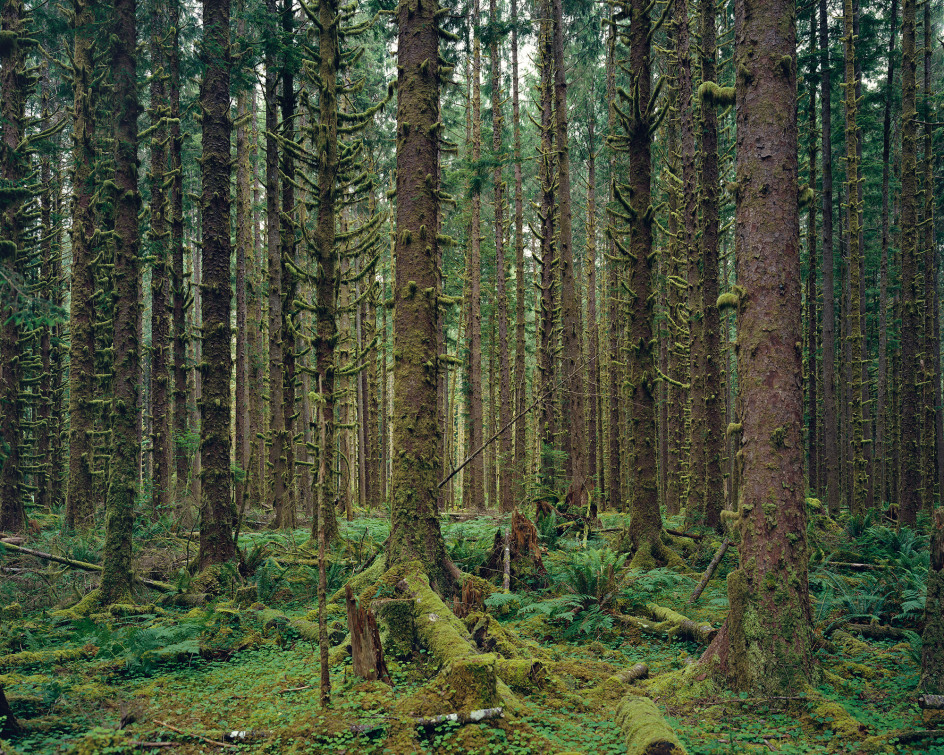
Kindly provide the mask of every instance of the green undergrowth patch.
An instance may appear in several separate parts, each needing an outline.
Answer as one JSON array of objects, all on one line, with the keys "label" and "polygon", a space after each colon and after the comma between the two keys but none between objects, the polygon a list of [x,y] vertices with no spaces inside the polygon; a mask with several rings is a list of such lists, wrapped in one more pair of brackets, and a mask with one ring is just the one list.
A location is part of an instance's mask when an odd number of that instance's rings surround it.
[{"label": "green undergrowth patch", "polygon": [[[877,520],[834,522],[822,513],[812,528],[811,588],[820,644],[817,683],[809,689],[788,691],[780,698],[755,698],[720,688],[698,661],[704,647],[681,638],[645,634],[619,617],[643,615],[649,602],[670,608],[694,620],[720,626],[728,609],[724,575],[738,563],[733,547],[698,602],[687,603],[701,572],[721,543],[713,533],[689,541],[685,551],[689,569],[632,570],[614,544],[628,517],[606,512],[600,516],[600,532],[577,536],[546,521],[538,530],[547,577],[531,584],[521,579],[505,594],[496,575],[484,606],[488,616],[473,614],[464,625],[491,631],[492,646],[477,648],[516,661],[539,660],[542,676],[513,685],[519,706],[505,717],[471,724],[415,725],[408,701],[422,699],[440,668],[420,643],[387,654],[391,685],[356,678],[345,652],[332,653],[332,705],[320,707],[317,637],[317,563],[308,530],[247,532],[239,541],[246,560],[219,595],[205,595],[194,605],[178,605],[180,596],[140,595],[140,605],[117,607],[75,619],[52,611],[80,600],[95,580],[59,567],[34,564],[38,576],[16,591],[4,583],[0,597],[8,598],[0,618],[0,684],[24,732],[0,748],[4,753],[219,752],[211,742],[234,730],[253,733],[237,750],[265,754],[322,753],[624,753],[626,747],[614,718],[624,694],[650,696],[689,753],[944,753],[944,737],[918,735],[939,725],[914,705],[920,649],[917,633],[895,641],[870,640],[845,631],[848,622],[888,624],[903,631],[917,631],[927,550],[925,539]],[[329,594],[374,565],[357,591],[362,599],[380,574],[377,558],[390,527],[384,518],[364,517],[340,524],[340,538],[329,551]],[[484,563],[505,520],[487,516],[457,521],[444,516],[442,528],[451,557],[464,572],[473,573]],[[158,523],[138,555],[166,548],[164,578],[192,594],[200,583],[186,572],[187,541]],[[94,563],[101,549],[97,540],[60,535],[30,545]],[[344,604],[328,603],[328,632],[335,646],[346,638]],[[613,678],[641,661],[649,667],[650,679],[627,684]],[[171,747],[142,750],[135,742],[167,742]],[[30,595],[22,587],[46,582],[43,595]],[[846,568],[853,555],[876,569]],[[672,529],[685,529],[680,517],[666,522]],[[397,600],[391,587],[380,597]]]}]

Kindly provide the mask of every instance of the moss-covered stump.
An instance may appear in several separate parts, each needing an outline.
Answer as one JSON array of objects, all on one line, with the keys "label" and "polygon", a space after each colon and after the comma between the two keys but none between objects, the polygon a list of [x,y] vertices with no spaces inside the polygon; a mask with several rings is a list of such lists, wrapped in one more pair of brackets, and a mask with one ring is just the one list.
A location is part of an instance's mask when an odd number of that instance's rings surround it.
[{"label": "moss-covered stump", "polygon": [[629,755],[685,755],[686,751],[671,728],[666,722],[654,702],[650,698],[627,695],[622,700],[617,711],[616,722],[622,729]]},{"label": "moss-covered stump", "polygon": [[16,735],[20,732],[20,726],[13,714],[11,707],[4,693],[3,685],[0,685],[0,737],[8,737]]},{"label": "moss-covered stump", "polygon": [[506,659],[516,659],[521,658],[550,661],[550,657],[540,645],[534,642],[523,640],[514,633],[509,631],[504,627],[492,616],[488,614],[475,612],[468,615],[464,621],[476,646],[483,652],[496,652]]},{"label": "moss-covered stump", "polygon": [[547,665],[538,660],[524,659],[499,659],[496,668],[497,676],[514,692],[529,694],[542,688],[548,681]]}]

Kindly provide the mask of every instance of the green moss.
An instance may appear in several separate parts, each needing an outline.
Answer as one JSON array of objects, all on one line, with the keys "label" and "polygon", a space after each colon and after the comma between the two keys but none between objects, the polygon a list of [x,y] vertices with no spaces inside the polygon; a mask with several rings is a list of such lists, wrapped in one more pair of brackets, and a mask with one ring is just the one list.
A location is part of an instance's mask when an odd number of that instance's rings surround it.
[{"label": "green moss", "polygon": [[674,732],[667,724],[653,701],[646,697],[628,695],[620,702],[615,721],[623,730],[628,755],[684,755],[686,751],[679,741]]},{"label": "green moss", "polygon": [[26,651],[0,656],[0,669],[15,668],[51,664],[60,664],[76,660],[92,658],[98,653],[98,647],[91,645],[81,647],[56,650],[32,651]]}]

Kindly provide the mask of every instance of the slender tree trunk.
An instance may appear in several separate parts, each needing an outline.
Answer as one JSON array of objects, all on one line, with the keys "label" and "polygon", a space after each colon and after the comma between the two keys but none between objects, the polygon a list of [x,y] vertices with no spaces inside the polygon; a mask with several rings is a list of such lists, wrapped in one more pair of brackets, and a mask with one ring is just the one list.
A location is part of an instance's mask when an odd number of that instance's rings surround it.
[{"label": "slender tree trunk", "polygon": [[287,500],[286,479],[286,439],[283,408],[283,375],[282,368],[284,344],[282,301],[282,266],[280,248],[279,175],[277,94],[278,90],[277,50],[275,38],[277,34],[275,23],[277,11],[276,0],[267,0],[269,41],[265,54],[265,101],[266,156],[265,163],[266,228],[269,285],[268,296],[268,315],[269,393],[270,436],[269,441],[269,471],[270,480],[267,500],[274,513],[274,526],[283,526],[280,517]]},{"label": "slender tree trunk", "polygon": [[[94,513],[93,448],[91,436],[94,426],[95,371],[94,366],[95,347],[93,326],[95,319],[93,253],[91,242],[94,229],[92,170],[95,157],[93,144],[95,110],[92,99],[92,83],[95,77],[94,63],[93,6],[91,0],[73,0],[73,22],[76,31],[73,54],[73,131],[72,216],[71,237],[72,259],[70,304],[69,391],[69,441],[70,455],[65,522],[68,528],[87,529],[91,524]],[[4,95],[3,102],[13,102]]]},{"label": "slender tree trunk", "polygon": [[150,107],[151,145],[150,255],[154,258],[151,277],[152,304],[151,309],[151,393],[150,410],[152,426],[153,471],[152,486],[152,517],[170,513],[173,490],[172,486],[173,454],[171,396],[171,287],[169,244],[169,231],[167,221],[168,199],[165,185],[168,160],[168,146],[166,75],[162,25],[168,10],[163,2],[154,1],[151,11],[151,38],[149,42],[151,61]]},{"label": "slender tree trunk", "polygon": [[890,230],[889,191],[891,160],[891,121],[895,72],[896,21],[898,6],[897,0],[891,0],[890,19],[883,130],[882,167],[882,197],[879,326],[879,347],[877,373],[875,456],[877,463],[877,486],[880,502],[888,501],[891,489],[889,477],[887,439],[888,351],[888,299]]},{"label": "slender tree trunk", "polygon": [[[588,143],[589,147],[587,189],[586,251],[585,261],[587,286],[587,321],[584,329],[586,343],[588,391],[587,459],[588,463],[588,487],[595,496],[601,487],[601,480],[598,476],[598,441],[599,379],[596,289],[596,210],[595,187],[596,180],[594,135],[595,127],[592,108],[590,108],[588,124]],[[591,102],[595,99],[591,88]]]},{"label": "slender tree trunk", "polygon": [[[26,458],[24,454],[21,417],[24,408],[21,396],[23,371],[20,328],[15,317],[23,294],[12,279],[24,274],[23,221],[21,213],[27,196],[14,194],[9,201],[0,206],[0,270],[5,278],[0,283],[0,454],[0,530],[19,531],[26,527],[27,521],[21,485]],[[19,0],[7,0],[0,13],[0,28],[5,43],[0,48],[0,177],[7,186],[19,186],[28,173],[21,144],[24,134],[27,87],[25,44],[18,44],[20,38],[28,35],[24,4]]]},{"label": "slender tree trunk", "polygon": [[135,14],[137,0],[114,0],[113,11],[115,24],[111,39],[111,61],[117,110],[114,135],[115,153],[114,301],[113,318],[113,394],[111,410],[111,454],[106,499],[105,541],[102,559],[103,565],[100,602],[104,605],[119,601],[129,596],[132,580],[132,535],[135,501],[138,488],[140,444],[137,419],[139,364],[138,356],[140,277],[138,214],[142,199],[138,190],[137,135],[137,119],[139,112],[136,78],[135,51],[137,40]]},{"label": "slender tree trunk", "polygon": [[[490,0],[489,7],[492,105],[493,153],[494,166],[493,172],[494,232],[495,245],[498,342],[492,346],[498,348],[499,370],[499,402],[498,427],[502,428],[509,424],[512,415],[509,343],[508,336],[508,299],[505,273],[506,269],[504,245],[504,186],[502,180],[502,136],[503,120],[501,98],[501,61],[499,51],[499,21],[496,0]],[[503,512],[510,512],[516,506],[512,481],[516,474],[512,465],[512,450],[513,434],[509,429],[500,436],[498,449],[499,467],[499,494],[498,509]]]},{"label": "slender tree trunk", "polygon": [[[234,487],[234,493],[237,510],[241,507],[247,484],[250,444],[250,404],[247,393],[250,388],[249,377],[249,338],[247,325],[248,305],[247,298],[249,262],[252,258],[252,219],[249,132],[249,92],[245,87],[241,87],[236,99],[236,180],[235,184],[236,214],[236,290],[235,297],[236,301],[235,426],[235,460],[237,469]],[[241,13],[237,21],[237,39],[239,45],[248,45],[246,19]]]},{"label": "slender tree trunk", "polygon": [[511,0],[512,46],[512,97],[514,144],[514,218],[516,297],[516,340],[514,389],[515,399],[515,414],[519,419],[515,424],[514,447],[514,478],[513,495],[516,502],[524,499],[526,493],[524,483],[527,467],[526,438],[527,422],[525,412],[527,392],[526,388],[525,345],[525,306],[522,157],[518,70],[518,0]]},{"label": "slender tree trunk", "polygon": [[826,482],[826,499],[829,512],[834,516],[838,514],[840,505],[839,475],[840,471],[838,441],[835,369],[835,323],[834,300],[832,153],[831,124],[831,70],[829,59],[827,0],[820,0],[819,13],[819,34],[820,40],[822,152],[823,262],[823,403],[824,437],[823,441]]},{"label": "slender tree trunk", "polygon": [[173,428],[175,448],[176,480],[176,501],[182,500],[187,484],[188,456],[184,442],[187,431],[187,400],[185,304],[188,294],[184,270],[184,242],[182,140],[180,120],[180,22],[181,0],[169,0],[171,34],[168,55],[168,94],[170,113],[170,203],[169,210],[170,226],[171,286],[173,301],[172,323],[173,353]]},{"label": "slender tree trunk", "polygon": [[319,469],[318,488],[326,505],[319,506],[312,524],[312,537],[317,538],[321,530],[327,543],[333,540],[337,532],[336,510],[337,490],[333,471],[335,467],[335,353],[337,338],[337,308],[340,280],[337,267],[336,234],[336,198],[339,166],[338,143],[338,98],[337,67],[341,52],[338,39],[339,10],[337,0],[322,0],[319,6],[319,31],[320,66],[318,79],[320,120],[315,150],[321,157],[318,176],[318,213],[312,241],[317,265],[315,285],[317,328],[314,344],[319,390],[319,412],[325,443],[319,446]]},{"label": "slender tree trunk", "polygon": [[923,14],[923,103],[922,114],[924,138],[923,238],[919,237],[919,245],[924,249],[924,312],[925,316],[923,352],[925,394],[924,403],[924,419],[922,433],[924,456],[924,503],[929,507],[939,498],[944,489],[936,490],[939,471],[941,449],[937,449],[937,414],[941,409],[940,390],[940,360],[935,361],[934,356],[939,344],[935,332],[938,292],[936,284],[938,264],[938,250],[935,241],[935,193],[932,149],[933,129],[931,125],[933,94],[931,83],[932,53],[932,26],[929,2],[925,2]]},{"label": "slender tree trunk", "polygon": [[817,429],[818,395],[817,337],[818,312],[817,307],[817,217],[815,196],[817,184],[816,94],[817,60],[815,53],[817,46],[817,9],[812,7],[810,15],[810,74],[808,86],[808,111],[809,137],[808,141],[809,187],[811,197],[808,203],[807,232],[808,267],[806,285],[806,306],[807,388],[809,424],[807,443],[809,456],[808,485],[815,496],[818,491],[819,469],[819,439]]},{"label": "slender tree trunk", "polygon": [[740,531],[740,567],[728,576],[730,610],[725,626],[706,652],[705,659],[716,657],[732,688],[772,695],[808,684],[813,670],[811,609],[808,589],[802,441],[802,363],[799,348],[801,324],[796,96],[795,5],[787,0],[737,0],[735,7],[735,48],[737,115],[737,186],[736,222],[737,276],[739,285],[738,362],[742,433],[742,492],[734,524]]},{"label": "slender tree trunk", "polygon": [[859,131],[857,121],[858,107],[856,97],[855,39],[852,0],[844,0],[845,91],[846,141],[847,156],[846,163],[848,210],[847,216],[849,288],[850,293],[848,330],[849,334],[850,367],[849,396],[850,425],[846,434],[851,438],[852,484],[852,513],[861,516],[866,510],[868,494],[868,475],[864,447],[863,393],[861,358],[863,347],[863,323],[860,306],[861,250],[861,204],[859,196]]},{"label": "slender tree trunk", "polygon": [[231,123],[229,113],[230,89],[230,0],[203,0],[204,35],[202,52],[207,65],[201,89],[202,131],[202,252],[201,261],[202,285],[202,356],[201,445],[202,485],[199,567],[230,561],[236,554],[233,532],[235,520],[231,466],[231,404],[230,393],[231,363],[230,202],[231,159],[230,154]]},{"label": "slender tree trunk", "polygon": [[901,184],[900,228],[901,232],[901,313],[900,424],[900,460],[899,489],[900,523],[914,527],[922,501],[921,488],[920,423],[919,368],[920,336],[923,326],[919,303],[923,291],[918,262],[918,223],[916,71],[917,59],[915,47],[916,27],[916,0],[902,0],[903,65],[902,73]]}]

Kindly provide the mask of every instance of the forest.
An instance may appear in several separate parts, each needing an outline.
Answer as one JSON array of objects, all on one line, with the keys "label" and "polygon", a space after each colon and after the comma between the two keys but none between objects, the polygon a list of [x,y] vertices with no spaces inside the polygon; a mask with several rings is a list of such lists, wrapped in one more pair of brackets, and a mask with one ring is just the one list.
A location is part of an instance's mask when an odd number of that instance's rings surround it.
[{"label": "forest", "polygon": [[612,0],[209,0],[0,0],[0,754],[251,753],[944,753],[944,405],[940,324],[944,235],[944,3],[938,0]]}]

